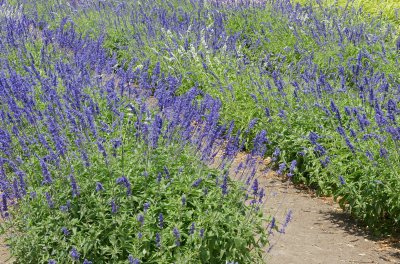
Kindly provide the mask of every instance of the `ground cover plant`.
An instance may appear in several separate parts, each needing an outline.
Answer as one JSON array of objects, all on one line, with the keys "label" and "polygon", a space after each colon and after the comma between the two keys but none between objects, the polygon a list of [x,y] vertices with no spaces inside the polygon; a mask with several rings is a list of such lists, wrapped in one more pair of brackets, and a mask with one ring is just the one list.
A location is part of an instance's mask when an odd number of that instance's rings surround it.
[{"label": "ground cover plant", "polygon": [[[21,13],[16,16],[3,18],[1,25],[1,150],[1,213],[5,220],[4,227],[8,233],[12,252],[18,263],[191,263],[262,262],[270,234],[278,228],[275,218],[262,215],[260,210],[265,192],[253,177],[256,169],[255,157],[251,155],[236,170],[238,177],[244,179],[242,183],[232,181],[227,174],[231,160],[240,149],[240,141],[232,132],[232,128],[218,124],[220,102],[194,87],[186,93],[176,97],[175,92],[181,85],[179,79],[162,73],[158,67],[150,71],[148,65],[136,70],[116,68],[117,59],[107,57],[107,53],[102,47],[102,38],[94,40],[82,37],[67,19],[62,20],[57,28],[51,29],[42,21],[30,19]],[[207,165],[212,162],[217,153],[222,153],[217,162],[218,168],[210,169]]]},{"label": "ground cover plant", "polygon": [[[289,1],[183,1],[3,1],[1,51],[4,79],[2,99],[4,131],[2,144],[3,158],[9,160],[11,142],[18,142],[24,152],[34,147],[41,131],[46,130],[49,134],[44,136],[53,151],[36,153],[39,158],[45,157],[66,175],[83,169],[77,157],[95,159],[99,170],[109,171],[114,144],[116,149],[113,159],[127,167],[125,155],[138,162],[128,163],[139,170],[141,157],[147,157],[151,163],[166,162],[143,147],[155,143],[145,136],[159,130],[166,134],[157,146],[169,153],[193,153],[175,155],[193,163],[208,162],[223,148],[225,153],[221,171],[210,171],[203,167],[202,182],[209,173],[216,190],[224,189],[228,180],[224,172],[236,152],[244,150],[255,156],[271,156],[271,167],[292,177],[293,181],[306,183],[323,195],[334,195],[346,210],[376,232],[397,232],[400,218],[399,180],[399,123],[400,79],[399,64],[400,38],[393,17],[368,15],[359,9],[325,5],[303,5]],[[46,113],[56,115],[60,125],[73,120],[84,120],[80,128],[84,138],[75,138],[79,132],[48,127]],[[73,177],[82,178],[82,192],[87,194],[88,202],[98,202],[89,171]],[[244,166],[247,173],[241,177],[253,196],[265,193],[251,188],[256,185],[252,175],[254,159],[249,158]],[[45,123],[31,129],[35,134],[13,131],[13,119],[27,116],[27,120],[15,127],[32,125],[29,120],[37,118]],[[68,144],[52,134],[65,133],[64,138],[76,145],[66,159],[68,164],[58,168],[54,156],[61,155]],[[7,202],[15,203],[17,180],[6,176],[2,189]],[[107,199],[111,199],[118,187],[115,180],[126,175],[122,172],[105,187]],[[140,179],[138,174],[132,174],[128,180],[120,179],[118,183],[127,188]],[[29,90],[35,100],[21,96],[12,89],[30,86]],[[121,144],[137,145],[141,153],[122,152]],[[27,157],[29,168],[41,170],[40,159]],[[236,255],[221,255],[221,260],[234,261],[231,257],[250,258],[242,251]],[[147,179],[166,173],[163,168],[155,166]],[[130,113],[133,123],[145,123],[144,128],[137,124],[134,132],[127,130]],[[41,179],[36,181],[36,187],[41,189],[43,199],[47,190]],[[34,115],[23,105],[38,101]],[[133,133],[139,134],[133,143],[122,140]],[[235,198],[240,197],[240,188],[231,183]],[[181,174],[190,182],[195,179],[184,169]],[[13,166],[4,161],[4,170],[17,172]],[[131,99],[134,111],[130,112],[124,108]],[[91,127],[93,122],[105,130],[101,133]],[[23,164],[24,158],[16,156],[13,164]],[[249,246],[249,239],[247,244],[236,244],[241,250]],[[173,257],[191,257],[177,252]],[[122,257],[136,253],[125,250]],[[110,161],[99,163],[106,154]],[[241,207],[231,210],[241,212],[248,210]],[[21,141],[17,138],[25,133],[27,138]],[[176,171],[181,164],[176,163],[171,169]],[[225,246],[237,243],[228,239]],[[69,98],[81,98],[70,104]],[[89,113],[97,113],[92,122]],[[74,109],[71,114],[60,109]],[[139,255],[149,261],[148,254]],[[184,238],[178,226],[179,238]],[[17,98],[10,101],[10,93]],[[179,198],[184,193],[178,188]],[[72,180],[65,176],[64,183]]]}]

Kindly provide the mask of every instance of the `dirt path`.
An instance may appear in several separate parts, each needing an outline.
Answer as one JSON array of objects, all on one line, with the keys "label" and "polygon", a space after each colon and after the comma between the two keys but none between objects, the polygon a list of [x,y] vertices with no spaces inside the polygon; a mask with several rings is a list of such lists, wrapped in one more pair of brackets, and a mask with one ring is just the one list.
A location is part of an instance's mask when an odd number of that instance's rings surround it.
[{"label": "dirt path", "polygon": [[[339,206],[330,199],[326,199],[318,198],[283,182],[275,176],[269,176],[262,179],[264,185],[277,194],[270,197],[265,206],[265,210],[269,211],[279,209],[278,218],[285,219],[286,212],[289,208],[293,211],[292,220],[288,226],[285,234],[273,237],[272,240],[276,243],[269,255],[267,263],[273,264],[290,263],[321,264],[360,263],[400,263],[400,249],[388,246],[384,241],[374,241],[364,232],[357,227],[347,214],[343,213]],[[397,248],[400,243],[398,241]]]},{"label": "dirt path", "polygon": [[9,264],[13,263],[9,250],[9,249],[4,240],[4,235],[0,235],[0,264]]}]

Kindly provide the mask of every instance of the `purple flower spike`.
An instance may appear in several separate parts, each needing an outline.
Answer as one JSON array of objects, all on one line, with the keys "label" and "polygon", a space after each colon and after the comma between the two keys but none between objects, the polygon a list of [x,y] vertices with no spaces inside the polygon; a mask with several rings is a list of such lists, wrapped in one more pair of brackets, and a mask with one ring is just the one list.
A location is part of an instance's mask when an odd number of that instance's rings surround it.
[{"label": "purple flower spike", "polygon": [[43,182],[41,183],[46,184],[51,184],[53,181],[51,177],[50,172],[48,170],[47,165],[43,159],[40,159],[40,165],[42,169],[43,178]]},{"label": "purple flower spike", "polygon": [[2,211],[4,212],[8,211],[7,200],[7,195],[4,193],[2,193]]},{"label": "purple flower spike", "polygon": [[204,231],[203,227],[201,230],[200,228],[200,233],[199,234],[200,238],[204,238],[205,229]]},{"label": "purple flower spike", "polygon": [[181,236],[179,231],[177,227],[174,227],[173,232],[173,234],[176,240],[175,241],[176,246],[180,246],[180,238]]},{"label": "purple flower spike", "polygon": [[281,163],[280,165],[279,163],[279,168],[277,172],[279,174],[277,175],[282,175],[284,171],[286,168],[286,164],[285,163]]},{"label": "purple flower spike", "polygon": [[281,233],[285,233],[286,228],[291,220],[292,220],[292,210],[289,210],[289,211],[286,216],[285,222],[284,223],[279,231]]},{"label": "purple flower spike", "polygon": [[80,194],[79,188],[76,181],[75,176],[74,178],[73,174],[70,174],[70,183],[72,190],[72,196],[75,197],[79,196]]},{"label": "purple flower spike", "polygon": [[115,214],[117,213],[117,209],[118,209],[116,204],[114,199],[113,201],[112,199],[111,204],[111,211],[114,215]]},{"label": "purple flower spike", "polygon": [[116,183],[121,185],[125,186],[127,190],[127,194],[128,196],[131,195],[132,191],[131,190],[131,185],[128,179],[124,176],[121,177],[116,180]]},{"label": "purple flower spike", "polygon": [[63,232],[64,236],[68,236],[70,234],[69,230],[65,227],[62,227],[61,230]]},{"label": "purple flower spike", "polygon": [[52,198],[50,194],[51,193],[46,192],[45,194],[48,205],[50,208],[54,208],[54,201],[53,203]]},{"label": "purple flower spike", "polygon": [[144,203],[143,208],[144,206],[144,212],[148,212],[146,211],[150,208],[150,204],[151,203],[148,202]]},{"label": "purple flower spike", "polygon": [[76,261],[79,260],[80,254],[75,247],[72,247],[71,252],[70,250],[70,255],[72,259]]},{"label": "purple flower spike", "polygon": [[103,185],[99,182],[96,182],[96,192],[103,191],[104,189]]},{"label": "purple flower spike", "polygon": [[252,186],[253,194],[253,195],[257,195],[258,194],[258,190],[259,186],[258,181],[259,180],[255,179]]},{"label": "purple flower spike", "polygon": [[195,223],[193,222],[190,227],[189,234],[191,235],[195,233]]},{"label": "purple flower spike", "polygon": [[141,224],[143,227],[144,223],[144,216],[141,214],[140,213],[137,217],[137,219]]},{"label": "purple flower spike", "polygon": [[157,247],[161,247],[161,237],[160,233],[156,233],[156,237],[155,242],[156,240],[156,245]]},{"label": "purple flower spike", "polygon": [[294,159],[291,163],[289,170],[289,172],[288,176],[291,177],[294,175],[294,171],[297,165],[297,161],[295,160]]},{"label": "purple flower spike", "polygon": [[339,176],[339,178],[341,185],[342,185],[346,184],[345,179],[341,176]]},{"label": "purple flower spike", "polygon": [[162,213],[160,213],[158,219],[159,217],[159,227],[162,228],[163,228],[164,224],[164,218]]},{"label": "purple flower spike", "polygon": [[194,183],[193,181],[192,187],[198,187],[202,181],[202,178],[197,179]]},{"label": "purple flower spike", "polygon": [[131,255],[128,256],[129,264],[140,264],[140,260],[136,258],[135,258]]}]

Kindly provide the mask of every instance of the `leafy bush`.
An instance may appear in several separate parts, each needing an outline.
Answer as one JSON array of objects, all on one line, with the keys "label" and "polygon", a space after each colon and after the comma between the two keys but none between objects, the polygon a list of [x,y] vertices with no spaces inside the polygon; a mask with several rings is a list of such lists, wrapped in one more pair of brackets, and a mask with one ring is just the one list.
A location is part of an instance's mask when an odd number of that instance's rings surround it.
[{"label": "leafy bush", "polygon": [[[224,263],[229,260],[244,263],[261,261],[262,251],[254,235],[259,233],[262,245],[266,243],[266,232],[259,217],[262,213],[254,211],[256,206],[244,206],[245,194],[238,183],[228,180],[227,193],[220,187],[224,180],[221,176],[221,171],[209,169],[194,157],[190,148],[182,148],[180,144],[160,142],[156,149],[151,148],[141,140],[135,140],[135,131],[125,124],[123,130],[124,141],[117,154],[106,163],[98,153],[91,154],[91,165],[88,169],[81,163],[72,163],[73,171],[58,171],[60,175],[65,175],[50,186],[39,186],[34,188],[35,192],[18,201],[18,206],[12,212],[12,221],[9,226],[15,236],[10,240],[11,248],[19,263],[42,263],[52,259],[60,263],[74,261],[79,263],[85,259],[98,263],[126,263],[130,255],[144,263]],[[35,161],[29,174],[41,174],[40,167]],[[75,248],[81,257],[74,258],[70,253]]]}]

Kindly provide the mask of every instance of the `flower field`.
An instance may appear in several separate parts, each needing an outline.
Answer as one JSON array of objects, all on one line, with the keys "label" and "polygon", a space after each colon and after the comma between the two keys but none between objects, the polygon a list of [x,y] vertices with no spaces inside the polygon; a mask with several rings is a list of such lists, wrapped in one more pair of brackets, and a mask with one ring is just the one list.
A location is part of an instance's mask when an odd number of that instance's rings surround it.
[{"label": "flower field", "polygon": [[[321,195],[334,196],[343,208],[364,226],[376,233],[394,234],[399,231],[400,213],[400,35],[396,3],[381,16],[376,12],[327,2],[302,4],[285,0],[265,1],[198,1],[192,0],[150,1],[2,0],[0,6],[0,181],[2,227],[17,263],[263,263],[270,247],[270,235],[284,233],[291,216],[278,220],[270,213],[261,210],[268,190],[261,187],[255,175],[261,160],[270,157],[269,167],[295,183],[307,184]],[[232,162],[238,153],[247,153],[244,161],[237,165]]]}]

